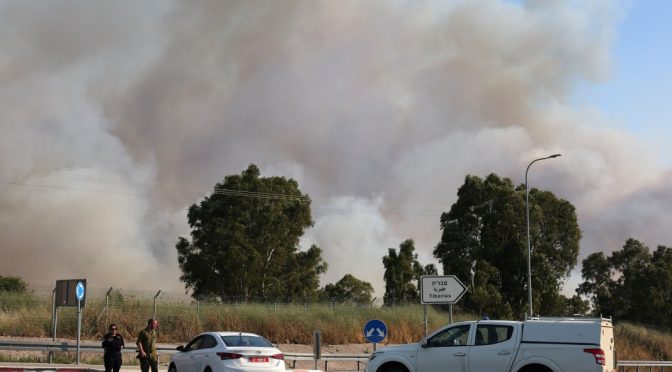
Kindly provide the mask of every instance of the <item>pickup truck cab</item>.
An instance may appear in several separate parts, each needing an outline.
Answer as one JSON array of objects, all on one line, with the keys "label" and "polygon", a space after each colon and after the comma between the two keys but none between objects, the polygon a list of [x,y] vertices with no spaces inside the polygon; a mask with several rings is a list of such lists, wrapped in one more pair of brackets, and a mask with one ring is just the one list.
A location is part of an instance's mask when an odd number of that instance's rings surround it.
[{"label": "pickup truck cab", "polygon": [[487,320],[469,321],[451,324],[439,329],[418,343],[386,347],[374,352],[371,356],[366,368],[366,372],[434,372],[438,371],[463,372],[611,372],[616,371],[613,331],[611,320],[602,318],[530,318],[525,321]]}]

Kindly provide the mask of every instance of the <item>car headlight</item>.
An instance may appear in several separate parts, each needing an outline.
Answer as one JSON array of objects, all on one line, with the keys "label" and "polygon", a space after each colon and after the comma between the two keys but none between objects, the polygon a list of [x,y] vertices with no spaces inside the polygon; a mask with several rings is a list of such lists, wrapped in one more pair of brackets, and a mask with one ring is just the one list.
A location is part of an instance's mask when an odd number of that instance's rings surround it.
[{"label": "car headlight", "polygon": [[370,361],[374,359],[378,356],[383,354],[385,352],[381,351],[376,351],[371,354],[369,359]]}]

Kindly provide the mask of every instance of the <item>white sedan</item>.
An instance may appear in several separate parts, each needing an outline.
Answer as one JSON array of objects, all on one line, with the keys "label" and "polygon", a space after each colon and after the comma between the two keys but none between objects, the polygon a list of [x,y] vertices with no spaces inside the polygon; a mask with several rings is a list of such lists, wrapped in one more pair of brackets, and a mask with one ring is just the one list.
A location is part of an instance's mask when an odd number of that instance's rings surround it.
[{"label": "white sedan", "polygon": [[285,371],[284,355],[266,339],[261,336],[251,333],[227,332],[205,332],[198,335],[186,345],[177,347],[178,352],[171,357],[169,372],[223,372],[228,371],[263,372],[270,372]]}]

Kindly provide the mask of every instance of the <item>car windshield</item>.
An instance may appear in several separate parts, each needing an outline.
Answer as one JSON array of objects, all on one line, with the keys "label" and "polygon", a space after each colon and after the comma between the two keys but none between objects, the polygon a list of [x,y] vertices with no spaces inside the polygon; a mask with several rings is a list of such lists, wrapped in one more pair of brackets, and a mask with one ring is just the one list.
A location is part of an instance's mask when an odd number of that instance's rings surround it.
[{"label": "car windshield", "polygon": [[229,335],[225,336],[220,336],[225,344],[230,347],[240,347],[244,346],[259,347],[273,347],[272,344],[262,337],[258,336],[234,335]]}]

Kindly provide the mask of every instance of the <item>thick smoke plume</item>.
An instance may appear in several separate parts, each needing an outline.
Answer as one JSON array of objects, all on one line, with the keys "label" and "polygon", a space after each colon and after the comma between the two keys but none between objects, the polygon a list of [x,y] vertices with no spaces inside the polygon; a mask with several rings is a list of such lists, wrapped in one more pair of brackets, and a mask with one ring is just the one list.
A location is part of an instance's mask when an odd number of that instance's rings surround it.
[{"label": "thick smoke plume", "polygon": [[174,2],[0,1],[0,155],[0,275],[19,275],[35,286],[50,286],[58,279],[86,277],[92,287],[182,291],[174,246],[178,236],[187,236],[186,208],[211,192],[215,183],[255,162],[263,174],[293,177],[313,199],[314,225],[301,244],[319,244],[330,267],[321,284],[335,282],[348,272],[373,284],[381,298],[383,285],[382,256],[408,238],[414,239],[423,264],[434,262],[431,253],[439,238],[439,215],[449,209],[465,176],[495,173],[522,184],[526,165],[536,157],[561,152],[564,157],[535,166],[529,177],[531,186],[549,190],[575,204],[584,235],[581,254],[619,249],[629,236],[653,246],[670,244],[670,170],[655,162],[655,153],[644,143],[610,126],[598,113],[569,103],[578,84],[599,82],[609,76],[610,50],[623,9],[617,2],[531,1],[525,4],[492,0],[448,1],[201,1]]}]

